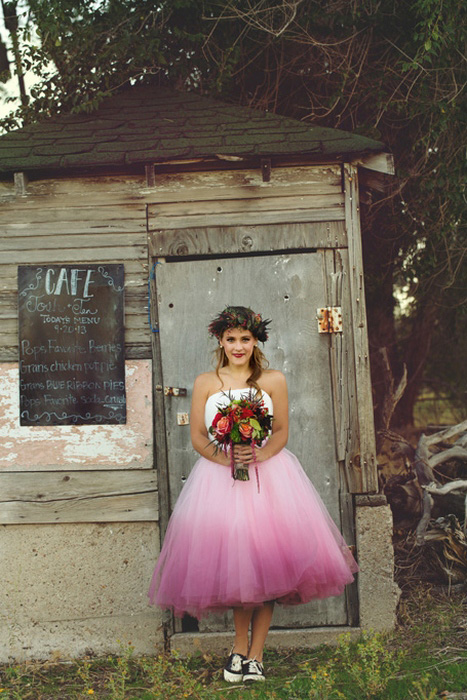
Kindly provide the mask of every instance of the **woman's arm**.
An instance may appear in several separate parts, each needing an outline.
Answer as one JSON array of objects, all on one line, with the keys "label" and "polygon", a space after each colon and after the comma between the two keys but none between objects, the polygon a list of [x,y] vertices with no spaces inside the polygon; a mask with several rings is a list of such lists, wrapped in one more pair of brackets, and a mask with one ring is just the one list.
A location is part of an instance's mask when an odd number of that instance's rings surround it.
[{"label": "woman's arm", "polygon": [[204,414],[206,401],[209,395],[209,390],[211,383],[208,372],[197,377],[194,383],[192,397],[190,420],[190,429],[192,445],[197,452],[202,456],[221,465],[230,466],[230,457],[225,455],[222,451],[216,448],[211,442],[212,438],[209,436],[204,423]]},{"label": "woman's arm", "polygon": [[[268,380],[268,391],[273,402],[274,410],[274,419],[272,425],[272,434],[263,447],[255,449],[257,463],[264,461],[275,455],[283,449],[287,443],[288,439],[288,396],[287,385],[285,377],[280,371],[271,371]],[[235,460],[249,464],[254,461],[251,446],[247,445],[236,445],[234,449]]]}]

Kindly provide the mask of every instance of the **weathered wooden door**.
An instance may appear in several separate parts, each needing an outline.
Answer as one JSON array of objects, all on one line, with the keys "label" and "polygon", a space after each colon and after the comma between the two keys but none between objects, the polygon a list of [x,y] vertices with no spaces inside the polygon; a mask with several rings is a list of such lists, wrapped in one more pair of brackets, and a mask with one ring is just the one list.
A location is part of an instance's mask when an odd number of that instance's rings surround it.
[{"label": "weathered wooden door", "polygon": [[[229,304],[250,306],[272,320],[270,338],[263,348],[271,367],[283,370],[288,380],[290,403],[290,430],[288,448],[295,453],[318,490],[335,522],[341,527],[340,478],[337,460],[329,351],[330,336],[318,333],[316,308],[326,306],[325,291],[330,282],[326,278],[325,251],[301,248],[283,253],[265,252],[250,256],[216,255],[185,259],[177,257],[154,259],[153,318],[156,325],[155,347],[158,352],[156,374],[159,378],[155,393],[159,395],[159,426],[164,433],[159,432],[159,443],[166,441],[164,449],[159,446],[160,476],[161,492],[166,486],[165,509],[171,510],[197,456],[190,443],[189,426],[184,424],[184,414],[189,413],[193,381],[196,375],[213,367],[212,353],[217,342],[208,336],[207,327],[212,317]],[[346,599],[344,595],[295,607],[276,606],[272,625],[282,627],[302,627],[349,624]],[[200,624],[200,631],[222,630],[231,627],[230,615],[212,615]],[[268,236],[268,226],[261,226],[261,236]]]}]

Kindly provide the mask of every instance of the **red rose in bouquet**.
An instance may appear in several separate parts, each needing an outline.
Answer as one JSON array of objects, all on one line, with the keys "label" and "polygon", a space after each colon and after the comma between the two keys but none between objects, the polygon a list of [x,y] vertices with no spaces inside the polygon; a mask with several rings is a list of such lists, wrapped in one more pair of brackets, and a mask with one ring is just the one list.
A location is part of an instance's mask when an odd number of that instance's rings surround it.
[{"label": "red rose in bouquet", "polygon": [[273,418],[270,414],[261,397],[257,399],[255,390],[250,390],[248,396],[234,400],[230,394],[226,394],[229,399],[229,404],[225,406],[218,406],[218,411],[208,432],[213,436],[216,445],[226,453],[230,452],[232,463],[232,475],[234,479],[249,481],[248,465],[235,464],[233,454],[233,445],[238,444],[251,444],[254,452],[254,447],[261,445],[265,438],[269,435]]}]

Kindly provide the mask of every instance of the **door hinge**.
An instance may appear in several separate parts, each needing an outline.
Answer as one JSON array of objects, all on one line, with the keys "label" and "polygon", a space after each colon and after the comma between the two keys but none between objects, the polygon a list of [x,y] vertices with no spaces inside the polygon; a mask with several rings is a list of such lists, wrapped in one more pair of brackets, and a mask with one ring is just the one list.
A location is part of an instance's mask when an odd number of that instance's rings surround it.
[{"label": "door hinge", "polygon": [[342,317],[342,307],[324,307],[317,309],[317,316],[319,333],[339,333],[343,332]]}]

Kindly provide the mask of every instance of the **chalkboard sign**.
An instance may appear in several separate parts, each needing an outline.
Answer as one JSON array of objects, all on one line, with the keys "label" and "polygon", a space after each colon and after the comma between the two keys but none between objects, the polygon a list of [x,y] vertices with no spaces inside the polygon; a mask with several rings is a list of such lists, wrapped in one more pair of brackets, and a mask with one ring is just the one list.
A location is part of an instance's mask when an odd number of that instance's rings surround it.
[{"label": "chalkboard sign", "polygon": [[18,266],[20,425],[119,424],[126,422],[126,405],[124,363],[124,265],[83,265]]}]

